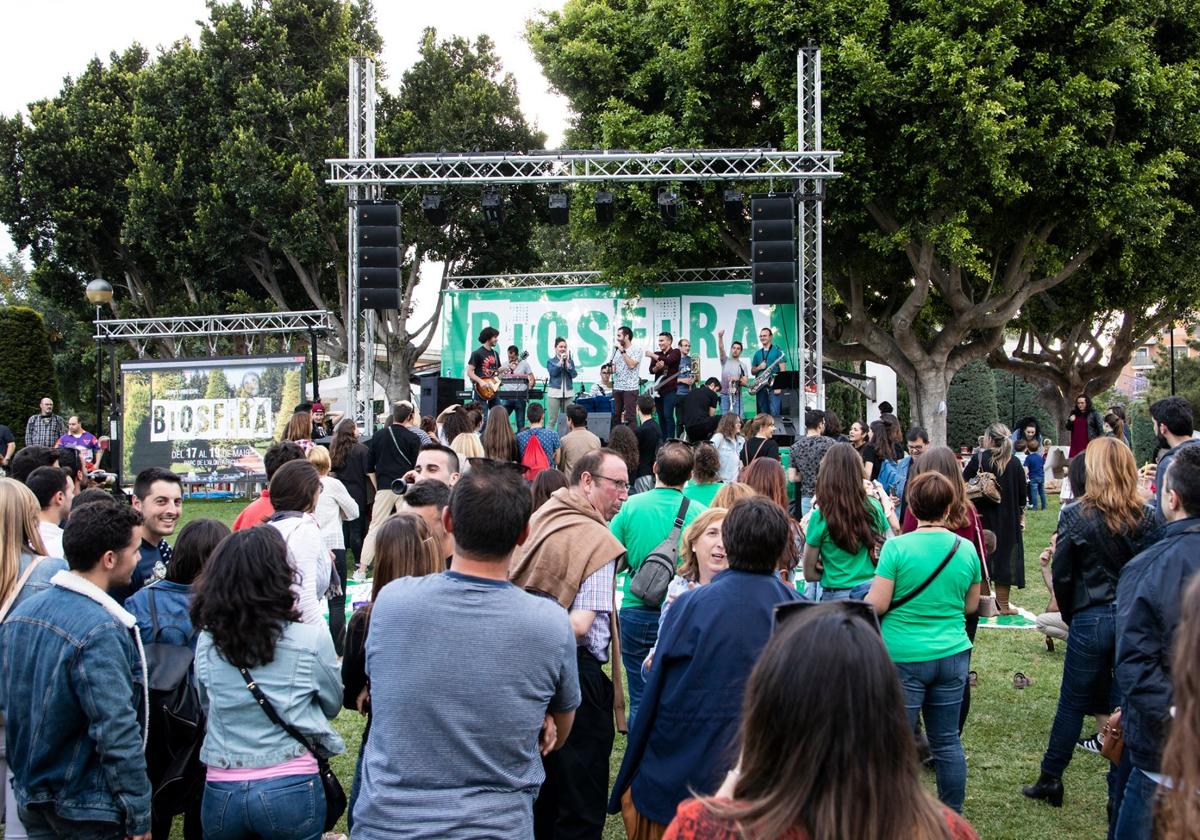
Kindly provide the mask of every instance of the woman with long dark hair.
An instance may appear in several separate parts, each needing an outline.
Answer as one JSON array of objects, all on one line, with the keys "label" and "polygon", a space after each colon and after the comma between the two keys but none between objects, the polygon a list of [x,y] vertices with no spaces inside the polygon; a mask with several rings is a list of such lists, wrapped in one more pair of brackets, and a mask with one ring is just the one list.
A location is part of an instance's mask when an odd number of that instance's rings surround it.
[{"label": "woman with long dark hair", "polygon": [[482,446],[486,457],[496,460],[516,462],[520,460],[520,456],[516,438],[509,423],[509,416],[507,410],[499,405],[490,409],[481,439]]},{"label": "woman with long dark hair", "polygon": [[[758,458],[742,469],[739,480],[753,489],[756,494],[771,500],[787,513],[788,509],[786,474],[780,462],[767,458]],[[787,550],[779,560],[778,570],[784,574],[789,582],[799,562],[804,543],[803,536],[799,523],[789,515],[788,519],[791,535]]]},{"label": "woman with long dark hair", "polygon": [[[635,476],[640,460],[640,455],[637,437],[627,424],[617,424],[610,432],[607,447],[617,452],[625,462],[629,472],[629,476]],[[634,492],[631,485],[630,494]]]},{"label": "woman with long dark hair", "polygon": [[1066,421],[1066,427],[1070,434],[1070,443],[1068,457],[1072,458],[1085,450],[1090,441],[1103,436],[1103,421],[1099,412],[1094,407],[1090,397],[1084,394],[1080,394],[1076,398],[1075,403]]},{"label": "woman with long dark hair", "polygon": [[[886,838],[890,840],[971,840],[977,836],[963,817],[934,801],[922,784],[897,672],[875,627],[849,611],[829,606],[805,610],[783,620],[764,649],[748,680],[741,717],[739,761],[714,796],[682,802],[663,840],[728,840],[745,837],[803,840],[807,838]],[[780,726],[781,721],[804,719],[806,726]]]},{"label": "woman with long dark hair", "polygon": [[841,422],[838,414],[834,409],[828,408],[824,408],[825,428],[824,435],[838,442],[849,442],[847,437],[842,432]]},{"label": "woman with long dark hair", "polygon": [[531,512],[538,510],[547,501],[554,492],[569,485],[568,477],[560,470],[551,467],[542,471],[536,476],[531,485],[531,490],[533,505]]},{"label": "woman with long dark hair", "polygon": [[963,476],[968,483],[980,473],[990,473],[995,477],[1001,499],[997,502],[984,495],[974,500],[981,517],[984,529],[992,531],[997,537],[996,549],[989,557],[989,567],[994,585],[997,606],[1001,614],[1016,614],[1017,610],[1010,603],[1010,593],[1013,586],[1025,588],[1023,536],[1024,511],[1027,500],[1027,484],[1023,467],[1014,456],[1010,430],[1003,423],[994,423],[985,431],[983,448],[975,453],[964,469]]},{"label": "woman with long dark hair", "polygon": [[289,561],[295,571],[294,589],[296,604],[305,623],[325,627],[321,606],[330,588],[334,569],[332,552],[326,545],[314,513],[322,487],[318,470],[306,460],[294,460],[286,463],[277,470],[269,484],[269,496],[276,510],[267,523],[284,537]]},{"label": "woman with long dark hair", "polygon": [[866,599],[881,618],[884,640],[900,674],[910,726],[915,729],[919,715],[923,716],[935,767],[939,800],[961,813],[968,774],[959,731],[960,709],[967,681],[972,643],[965,632],[964,615],[976,612],[982,578],[979,557],[969,541],[952,532],[945,518],[957,495],[952,480],[932,471],[911,479],[905,491],[909,507],[918,522],[917,529],[883,544],[873,583]]},{"label": "woman with long dark hair", "polygon": [[[1064,623],[1069,627],[1058,705],[1037,782],[1022,789],[1025,795],[1060,807],[1063,800],[1062,776],[1072,757],[1086,715],[1094,714],[1097,698],[1109,698],[1101,712],[1110,712],[1115,704],[1113,670],[1115,663],[1117,586],[1123,567],[1140,549],[1154,528],[1153,509],[1144,504],[1139,494],[1136,462],[1128,446],[1114,438],[1097,438],[1086,447],[1086,491],[1075,504],[1062,509],[1051,568],[1055,597]],[[1101,728],[1106,717],[1097,717]]]},{"label": "woman with long dark hair", "polygon": [[821,600],[860,599],[869,591],[874,574],[872,555],[878,542],[888,531],[887,515],[880,498],[868,494],[863,479],[863,462],[851,444],[835,444],[828,450],[819,467],[813,506],[805,535],[804,576],[807,581],[822,583]]},{"label": "woman with long dark hair", "polygon": [[896,462],[895,447],[888,424],[880,419],[869,424],[868,443],[864,445],[860,451],[864,464],[870,464],[870,474],[865,477],[873,481],[877,479],[884,463],[889,461]]},{"label": "woman with long dark hair", "polygon": [[444,569],[444,562],[439,555],[438,543],[426,521],[413,513],[399,513],[387,519],[379,529],[371,600],[355,612],[348,625],[341,670],[344,707],[367,717],[356,761],[354,777],[348,803],[348,829],[360,786],[362,757],[369,736],[371,723],[369,683],[366,671],[366,647],[372,605],[387,584],[401,577],[416,577],[439,573]]},{"label": "woman with long dark hair", "polygon": [[[195,657],[196,674],[209,723],[200,756],[208,771],[201,811],[205,837],[214,840],[248,837],[319,840],[325,823],[326,803],[317,760],[344,751],[345,745],[331,723],[341,709],[342,685],[337,659],[329,633],[324,627],[301,623],[292,587],[294,573],[283,537],[272,527],[256,527],[234,533],[217,545],[198,582],[191,609],[192,624],[201,630]],[[247,684],[252,680],[282,720],[300,732],[322,755],[317,756],[270,719]]]},{"label": "woman with long dark hair", "polygon": [[359,565],[359,573],[365,575],[366,569],[361,566],[362,547],[373,506],[374,487],[369,478],[369,450],[358,439],[357,428],[353,419],[343,419],[336,425],[329,449],[331,474],[343,484],[358,507],[360,515],[354,519],[342,521],[343,539],[348,555],[348,561]]}]

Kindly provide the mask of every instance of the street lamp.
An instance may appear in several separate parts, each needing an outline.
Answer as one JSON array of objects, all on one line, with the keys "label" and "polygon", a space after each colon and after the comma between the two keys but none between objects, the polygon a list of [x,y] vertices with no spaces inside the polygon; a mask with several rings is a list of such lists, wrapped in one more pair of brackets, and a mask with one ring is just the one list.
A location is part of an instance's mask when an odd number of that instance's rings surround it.
[{"label": "street lamp", "polygon": [[95,306],[95,337],[97,345],[96,352],[96,423],[94,427],[97,433],[101,433],[103,429],[102,402],[102,355],[99,334],[99,322],[101,318],[101,306],[111,303],[113,296],[113,287],[105,280],[97,277],[86,286],[86,296],[89,302]]}]

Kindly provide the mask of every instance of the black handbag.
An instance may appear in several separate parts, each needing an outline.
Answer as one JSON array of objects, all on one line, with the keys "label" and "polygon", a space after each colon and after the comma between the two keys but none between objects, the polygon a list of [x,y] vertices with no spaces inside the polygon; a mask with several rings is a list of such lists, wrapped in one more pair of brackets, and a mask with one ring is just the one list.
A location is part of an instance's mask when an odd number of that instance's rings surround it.
[{"label": "black handbag", "polygon": [[341,784],[332,770],[328,757],[295,728],[281,719],[269,700],[254,681],[247,669],[239,668],[241,674],[251,692],[260,706],[271,720],[304,746],[318,761],[318,774],[321,780],[326,800],[326,810],[324,831],[331,831],[347,808],[347,797]]}]

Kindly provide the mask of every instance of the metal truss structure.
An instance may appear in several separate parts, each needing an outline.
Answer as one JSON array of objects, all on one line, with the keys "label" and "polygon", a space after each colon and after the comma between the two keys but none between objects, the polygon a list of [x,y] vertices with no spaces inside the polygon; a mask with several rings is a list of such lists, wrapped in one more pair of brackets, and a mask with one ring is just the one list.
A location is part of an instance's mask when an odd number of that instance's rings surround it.
[{"label": "metal truss structure", "polygon": [[[592,270],[582,271],[573,271],[491,275],[463,275],[451,276],[448,280],[448,288],[453,290],[464,289],[507,289],[595,285],[606,285],[603,272]],[[674,269],[658,281],[664,284],[690,282],[747,281],[751,279],[750,268],[746,266],[685,269]]]},{"label": "metal truss structure", "polygon": [[[797,303],[797,334],[801,393],[804,404],[823,409],[826,402],[823,369],[823,238],[822,234],[825,181],[811,176],[800,179],[798,193],[798,239],[799,269]],[[818,48],[810,46],[797,51],[797,116],[798,146],[802,153],[822,149],[822,135],[821,55]]]},{"label": "metal truss structure", "polygon": [[[349,158],[328,159],[330,185],[349,188],[348,300],[350,308],[346,323],[353,416],[361,427],[373,422],[369,404],[373,383],[374,314],[359,307],[355,204],[358,200],[378,198],[384,187],[438,187],[531,184],[683,182],[773,182],[794,185],[799,203],[799,242],[800,268],[797,279],[798,355],[803,395],[821,407],[824,403],[821,337],[822,202],[827,181],[842,176],[835,166],[841,152],[822,149],[820,50],[809,46],[797,53],[797,100],[798,150],[790,151],[771,149],[667,149],[656,152],[573,150],[519,152],[421,153],[398,158],[375,159],[374,62],[364,57],[350,58]],[[599,272],[556,272],[539,274],[454,278],[456,288],[510,288],[602,282]],[[706,279],[698,274],[685,279]]]},{"label": "metal truss structure", "polygon": [[334,330],[334,313],[323,310],[243,314],[228,315],[99,320],[95,322],[96,331],[94,337],[97,342],[130,341],[136,345],[141,357],[150,341],[164,339],[175,341],[201,339],[206,342],[210,353],[215,353],[218,339],[241,335],[247,347],[252,350],[255,338],[260,336],[305,333],[323,334]]},{"label": "metal truss structure", "polygon": [[399,158],[377,159],[330,159],[328,184],[342,186],[407,186],[486,185],[544,183],[736,181],[827,179],[841,176],[834,166],[840,152],[810,149],[806,151],[781,151],[773,149],[667,150],[652,152],[561,150],[528,152],[415,154]]}]

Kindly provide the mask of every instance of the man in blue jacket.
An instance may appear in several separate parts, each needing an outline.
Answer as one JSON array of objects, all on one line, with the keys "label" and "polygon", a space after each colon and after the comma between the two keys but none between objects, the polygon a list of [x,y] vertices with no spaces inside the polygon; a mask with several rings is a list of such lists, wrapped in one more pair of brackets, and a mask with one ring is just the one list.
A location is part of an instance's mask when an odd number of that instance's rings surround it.
[{"label": "man in blue jacket", "polygon": [[1114,806],[1120,809],[1112,836],[1128,840],[1152,837],[1154,795],[1161,778],[1158,771],[1172,707],[1171,642],[1180,618],[1181,597],[1192,575],[1200,568],[1200,445],[1180,448],[1167,471],[1162,496],[1162,510],[1167,522],[1160,532],[1158,542],[1131,560],[1122,571],[1117,596],[1117,654],[1116,675],[1122,700],[1122,725],[1126,756],[1132,764],[1122,797],[1118,792]]},{"label": "man in blue jacket", "polygon": [[20,819],[31,837],[44,837],[149,840],[151,827],[151,792],[144,755],[148,701],[145,660],[133,617],[106,594],[110,586],[128,584],[137,563],[141,514],[122,505],[87,505],[73,513],[64,532],[64,549],[70,570],[55,573],[49,588],[17,606],[0,626],[0,708],[6,719],[6,746]]},{"label": "man in blue jacket", "polygon": [[778,505],[760,496],[735,503],[721,525],[729,568],[717,574],[710,583],[679,595],[664,620],[639,713],[634,717],[623,761],[608,804],[609,813],[622,813],[628,837],[650,836],[648,832],[670,823],[680,802],[695,794],[712,794],[731,765],[747,679],[772,631],[775,605],[804,598],[773,573],[792,536],[787,515]]}]

